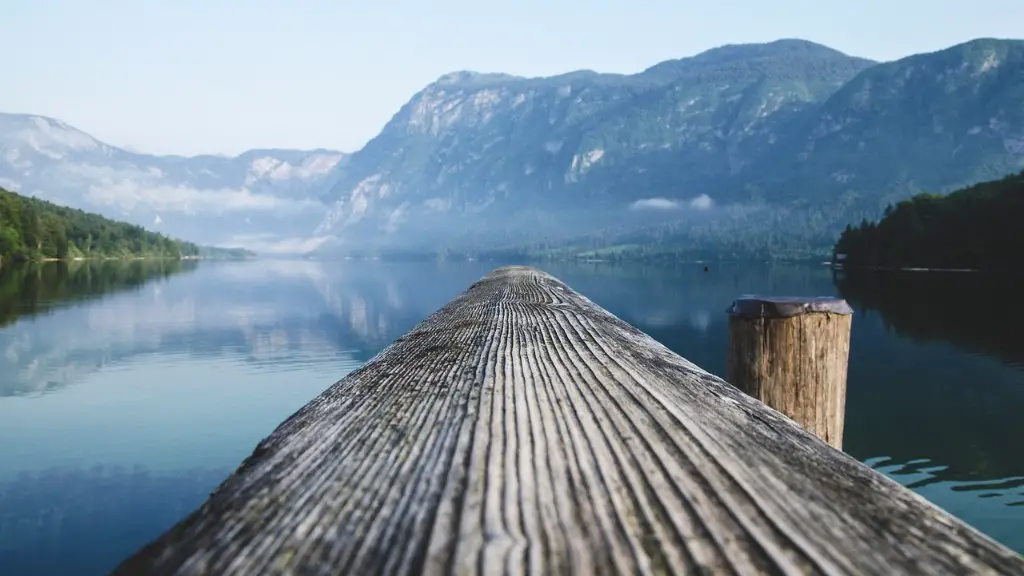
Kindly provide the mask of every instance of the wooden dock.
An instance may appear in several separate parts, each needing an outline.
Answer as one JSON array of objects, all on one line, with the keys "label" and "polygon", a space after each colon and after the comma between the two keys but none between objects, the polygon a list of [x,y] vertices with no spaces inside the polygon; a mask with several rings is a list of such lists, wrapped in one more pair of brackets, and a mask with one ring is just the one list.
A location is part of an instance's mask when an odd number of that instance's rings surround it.
[{"label": "wooden dock", "polygon": [[114,574],[691,574],[1024,574],[1022,558],[889,479],[830,446],[789,419],[672,352],[547,274],[524,266],[497,269],[282,423],[197,511],[121,564]]}]

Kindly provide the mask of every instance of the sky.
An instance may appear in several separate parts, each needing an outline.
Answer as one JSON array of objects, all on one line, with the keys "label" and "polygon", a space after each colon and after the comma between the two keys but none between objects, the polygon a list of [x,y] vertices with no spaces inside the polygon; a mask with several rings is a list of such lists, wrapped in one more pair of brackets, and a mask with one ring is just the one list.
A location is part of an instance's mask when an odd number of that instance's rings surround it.
[{"label": "sky", "polygon": [[477,0],[105,0],[3,0],[0,10],[6,56],[0,111],[41,114],[62,120],[109,144],[155,154],[236,154],[251,148],[325,148],[351,152],[365,145],[413,94],[448,71],[469,70],[543,76],[579,69],[632,74],[663,60],[689,56],[723,44],[801,38],[825,44],[849,54],[883,61],[941,49],[976,37],[1024,37],[1024,0],[742,0],[693,2],[686,0],[512,0],[500,3]]}]

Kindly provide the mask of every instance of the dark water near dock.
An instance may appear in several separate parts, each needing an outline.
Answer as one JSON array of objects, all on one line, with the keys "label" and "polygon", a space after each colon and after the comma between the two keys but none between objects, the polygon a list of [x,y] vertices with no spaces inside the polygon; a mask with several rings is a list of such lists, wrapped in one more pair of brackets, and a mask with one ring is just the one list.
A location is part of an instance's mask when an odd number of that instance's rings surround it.
[{"label": "dark water near dock", "polygon": [[[241,263],[55,264],[0,272],[0,575],[102,574],[193,509],[282,420],[489,271],[490,263],[262,262]],[[1018,551],[1024,552],[1024,340],[1019,334],[1024,312],[1012,299],[1024,286],[1020,282],[971,274],[894,273],[846,278],[835,284],[828,268],[813,266],[714,266],[706,274],[700,265],[664,266],[593,264],[540,265],[598,303],[712,373],[724,373],[727,332],[726,306],[740,294],[817,295],[842,294],[855,307],[844,449]]]}]

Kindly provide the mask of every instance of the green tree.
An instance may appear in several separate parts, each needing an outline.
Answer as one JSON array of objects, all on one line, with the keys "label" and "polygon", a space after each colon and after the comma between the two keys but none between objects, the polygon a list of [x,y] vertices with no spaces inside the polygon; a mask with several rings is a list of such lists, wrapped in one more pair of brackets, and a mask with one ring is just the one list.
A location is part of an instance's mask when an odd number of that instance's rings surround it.
[{"label": "green tree", "polygon": [[912,267],[941,268],[1008,269],[1019,267],[1024,261],[1021,249],[1024,245],[1024,228],[1019,224],[1024,217],[1024,172],[998,180],[979,184],[946,195],[921,194],[888,208],[879,222],[862,221],[860,225],[846,228],[835,245],[834,252],[846,254],[845,264],[852,267],[878,267],[889,268]]},{"label": "green tree", "polygon": [[178,258],[185,254],[198,254],[199,248],[195,244],[179,241],[146,230],[138,226],[110,220],[98,215],[60,206],[0,189],[0,262],[49,258],[66,259],[74,255],[84,254],[96,257],[115,257],[134,256]]}]

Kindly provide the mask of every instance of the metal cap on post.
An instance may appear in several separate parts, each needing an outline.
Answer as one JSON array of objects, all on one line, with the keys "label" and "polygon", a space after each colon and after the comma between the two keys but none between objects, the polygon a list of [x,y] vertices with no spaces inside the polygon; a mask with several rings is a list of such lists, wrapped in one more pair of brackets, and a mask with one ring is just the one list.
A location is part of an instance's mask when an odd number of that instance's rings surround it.
[{"label": "metal cap on post", "polygon": [[735,300],[729,309],[730,329],[726,380],[741,390],[787,416],[837,449],[842,449],[850,336],[853,311],[845,300],[832,297],[766,297],[746,295]]}]

